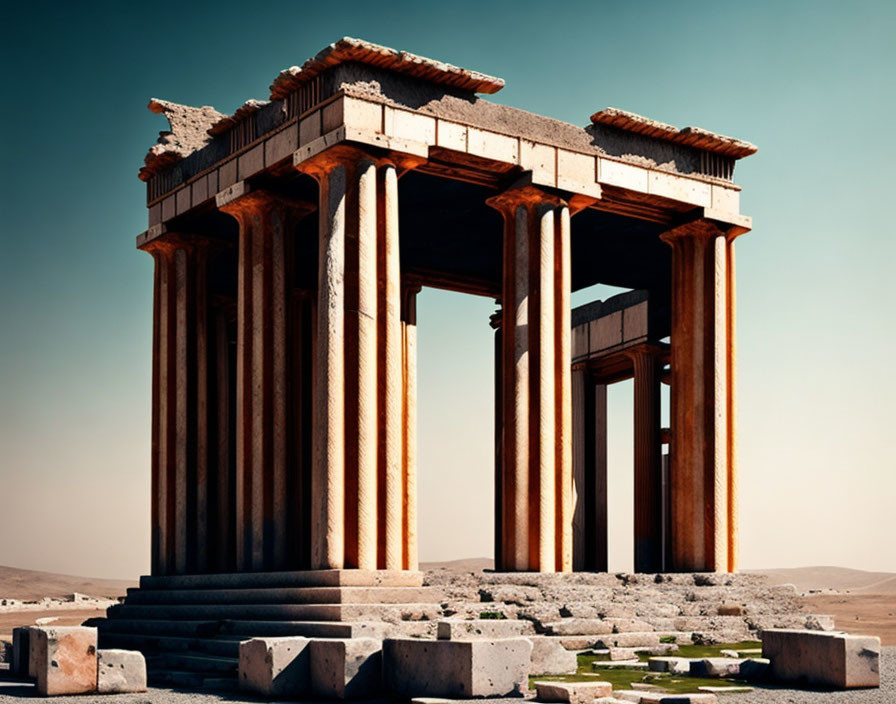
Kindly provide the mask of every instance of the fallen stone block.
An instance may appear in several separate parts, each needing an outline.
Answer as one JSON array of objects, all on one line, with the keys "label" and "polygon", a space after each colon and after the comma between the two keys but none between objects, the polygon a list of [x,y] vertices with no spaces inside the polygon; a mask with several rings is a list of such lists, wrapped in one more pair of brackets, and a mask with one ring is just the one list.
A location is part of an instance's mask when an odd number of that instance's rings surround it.
[{"label": "fallen stone block", "polygon": [[309,650],[310,639],[299,637],[274,637],[270,638],[254,638],[240,643],[238,675],[240,689],[268,696],[277,697],[298,696],[307,693],[310,688]]},{"label": "fallen stone block", "polygon": [[762,680],[767,677],[770,664],[768,659],[754,657],[746,659],[742,663],[740,667],[739,678],[754,681]]},{"label": "fallen stone block", "polygon": [[543,636],[534,636],[527,639],[533,644],[529,674],[534,675],[548,675],[571,674],[576,672],[578,663],[576,654],[566,649],[554,638]]},{"label": "fallen stone block", "polygon": [[142,653],[135,651],[108,649],[97,650],[97,692],[102,693],[141,693],[147,691],[147,676],[145,659]]},{"label": "fallen stone block", "polygon": [[445,640],[491,639],[517,637],[534,633],[534,629],[530,621],[511,619],[479,619],[473,620],[448,619],[437,622],[437,639]]},{"label": "fallen stone block", "polygon": [[30,626],[13,628],[13,634],[12,654],[10,664],[10,675],[16,677],[24,678],[33,677],[30,671],[31,649]]},{"label": "fallen stone block", "polygon": [[97,683],[97,629],[85,627],[34,627],[30,634],[33,660],[32,665],[36,670],[37,690],[41,696],[49,696],[87,693],[96,691]]},{"label": "fallen stone block", "polygon": [[773,629],[762,632],[763,657],[770,660],[769,673],[775,681],[804,683],[810,685],[837,688],[880,687],[879,661],[880,657],[880,639],[872,636],[853,636],[845,634],[804,630],[779,630]]},{"label": "fallen stone block", "polygon": [[592,649],[599,641],[597,636],[565,636],[561,637],[556,637],[561,646],[570,651],[580,652]]},{"label": "fallen stone block", "polygon": [[599,619],[589,619],[571,618],[556,622],[545,624],[545,628],[548,633],[553,635],[576,636],[581,636],[604,635],[613,633],[613,625],[609,622]]},{"label": "fallen stone block", "polygon": [[527,638],[459,641],[430,641],[414,639],[388,639],[383,642],[383,664],[384,684],[387,691],[403,697],[446,697],[459,698],[519,695],[525,691],[530,667],[532,644]]},{"label": "fallen stone block", "polygon": [[662,656],[650,657],[648,661],[648,667],[651,672],[667,672],[677,674],[690,674],[691,659],[682,657]]},{"label": "fallen stone block", "polygon": [[602,681],[588,682],[555,682],[535,681],[534,685],[536,690],[536,700],[542,702],[567,702],[571,704],[590,704],[597,697],[611,696],[613,692],[611,683]]},{"label": "fallen stone block", "polygon": [[709,693],[692,693],[678,694],[629,690],[614,691],[614,697],[622,701],[637,704],[717,704],[718,700],[715,694]]},{"label": "fallen stone block", "polygon": [[690,675],[697,677],[739,677],[741,665],[744,661],[737,658],[704,658],[700,659],[691,660],[690,665]]},{"label": "fallen stone block", "polygon": [[660,634],[653,632],[630,632],[599,636],[596,641],[605,648],[622,647],[656,646],[660,645]]},{"label": "fallen stone block", "polygon": [[722,694],[745,693],[753,691],[754,687],[734,685],[722,686],[714,686],[705,685],[701,686],[698,686],[698,691],[716,694]]},{"label": "fallen stone block", "polygon": [[368,638],[354,639],[314,639],[310,644],[310,675],[311,693],[317,696],[340,699],[352,699],[370,697],[378,694],[381,688],[382,654],[382,641]]},{"label": "fallen stone block", "polygon": [[617,669],[629,669],[648,670],[648,663],[636,659],[634,660],[612,661],[592,661],[592,669],[596,670]]}]

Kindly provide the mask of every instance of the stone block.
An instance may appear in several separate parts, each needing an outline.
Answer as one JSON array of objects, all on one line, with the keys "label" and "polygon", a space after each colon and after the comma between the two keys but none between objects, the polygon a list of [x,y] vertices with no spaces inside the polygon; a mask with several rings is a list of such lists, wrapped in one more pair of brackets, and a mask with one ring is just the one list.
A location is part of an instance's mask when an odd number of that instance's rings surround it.
[{"label": "stone block", "polygon": [[469,127],[467,145],[469,154],[507,163],[517,164],[519,160],[519,141],[515,138],[492,132]]},{"label": "stone block", "polygon": [[106,649],[97,650],[97,692],[102,693],[138,693],[145,692],[147,688],[147,676],[145,660],[143,654],[137,651]]},{"label": "stone block", "polygon": [[769,673],[774,680],[785,682],[794,682],[817,686],[837,688],[876,687],[880,685],[879,663],[880,659],[880,639],[872,636],[852,636],[847,634],[801,630],[769,629],[762,633],[763,657],[770,660]]},{"label": "stone block", "polygon": [[[623,310],[623,332],[625,341],[633,340],[642,337],[646,337],[648,333],[648,306],[647,302],[643,302]],[[634,630],[649,630],[647,629],[631,629]]]},{"label": "stone block", "polygon": [[238,180],[244,180],[264,169],[264,143],[257,145],[248,151],[238,157]]},{"label": "stone block", "polygon": [[691,659],[682,657],[659,656],[657,657],[650,657],[648,661],[648,667],[651,672],[667,672],[677,674],[689,674]]},{"label": "stone block", "polygon": [[528,639],[533,645],[530,661],[530,675],[549,675],[572,674],[577,670],[577,657],[575,653],[564,648],[558,640],[550,637],[542,636],[533,636]]},{"label": "stone block", "polygon": [[741,665],[744,661],[737,658],[717,657],[719,658],[705,658],[692,660],[690,664],[690,675],[698,677],[739,677]]},{"label": "stone block", "polygon": [[651,194],[704,207],[711,207],[712,203],[711,184],[691,178],[651,169],[648,174],[648,192]]},{"label": "stone block", "polygon": [[299,126],[299,145],[305,145],[320,137],[322,133],[322,128],[321,111],[318,110],[301,119]]},{"label": "stone block", "polygon": [[743,661],[740,667],[739,678],[753,681],[765,679],[768,674],[770,664],[770,660],[763,658],[748,658]]},{"label": "stone block", "polygon": [[343,102],[343,98],[337,98],[323,107],[321,116],[323,135],[338,128],[344,123]]},{"label": "stone block", "polygon": [[450,697],[459,698],[519,695],[525,690],[530,667],[532,644],[527,638],[459,641],[431,641],[412,639],[388,639],[383,642],[383,670],[386,690],[401,697]]},{"label": "stone block", "polygon": [[528,140],[520,139],[520,165],[523,169],[532,171],[533,182],[540,185],[554,186],[556,182],[557,149],[549,145],[539,144]]},{"label": "stone block", "polygon": [[180,215],[191,209],[191,188],[189,185],[185,185],[175,193],[176,203],[176,214]]},{"label": "stone block", "polygon": [[740,194],[739,189],[726,187],[714,184],[712,186],[712,208],[725,212],[734,213],[739,213],[739,198]]},{"label": "stone block", "polygon": [[267,139],[264,144],[264,164],[268,167],[290,156],[298,147],[298,129],[297,124],[293,123]]},{"label": "stone block", "polygon": [[600,351],[621,344],[623,340],[622,329],[622,312],[618,311],[597,319],[590,322],[590,344],[591,352]]},{"label": "stone block", "polygon": [[10,663],[10,676],[23,678],[34,677],[30,670],[31,654],[31,626],[13,628],[13,634],[12,651]]},{"label": "stone block", "polygon": [[467,127],[464,125],[444,120],[437,120],[436,142],[437,146],[461,152],[467,152]]},{"label": "stone block", "polygon": [[600,157],[598,169],[599,181],[605,184],[642,192],[647,192],[648,182],[648,171],[642,167]]},{"label": "stone block", "polygon": [[576,682],[551,682],[535,681],[534,685],[536,690],[536,700],[542,702],[568,702],[572,704],[590,704],[596,697],[612,696],[612,683],[602,681]]},{"label": "stone block", "polygon": [[506,619],[477,619],[473,620],[448,619],[437,622],[437,637],[441,640],[461,640],[506,638],[517,637],[533,633],[532,623],[524,620]]},{"label": "stone block", "polygon": [[654,692],[630,690],[621,690],[613,694],[618,700],[640,704],[717,704],[718,699],[714,693],[690,693],[674,694],[663,692]]},{"label": "stone block", "polygon": [[594,156],[572,152],[560,148],[556,150],[557,155],[556,182],[557,188],[568,190],[577,193],[582,193],[595,197],[600,197],[601,192],[596,180],[597,173],[596,160]]},{"label": "stone block", "polygon": [[403,110],[385,107],[385,134],[402,139],[428,144],[436,144],[436,122],[435,118]]},{"label": "stone block", "polygon": [[363,638],[355,639],[321,639],[313,640],[310,645],[310,675],[311,693],[316,696],[341,699],[369,698],[379,693],[381,686],[382,654],[382,642],[375,639]]},{"label": "stone block", "polygon": [[613,633],[613,625],[606,621],[599,619],[565,619],[558,622],[546,624],[546,629],[550,634],[557,635],[607,635]]},{"label": "stone block", "polygon": [[274,637],[270,638],[254,638],[240,643],[238,674],[240,688],[262,695],[275,697],[298,696],[307,693],[310,688],[310,666],[309,649],[310,639],[299,637]]},{"label": "stone block", "polygon": [[33,665],[36,670],[37,690],[41,696],[49,696],[95,692],[97,685],[97,629],[85,627],[38,627],[31,630],[32,649],[34,660]]}]

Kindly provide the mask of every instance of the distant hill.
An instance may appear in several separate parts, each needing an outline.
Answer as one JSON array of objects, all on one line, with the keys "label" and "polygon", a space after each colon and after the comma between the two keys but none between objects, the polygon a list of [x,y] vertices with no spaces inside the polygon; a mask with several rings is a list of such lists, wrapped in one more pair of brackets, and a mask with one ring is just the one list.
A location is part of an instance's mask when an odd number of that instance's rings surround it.
[{"label": "distant hill", "polygon": [[39,600],[44,597],[62,597],[77,592],[88,596],[114,598],[124,595],[128,587],[137,586],[137,581],[102,579],[65,575],[0,566],[0,599],[7,598],[22,600]]},{"label": "distant hill", "polygon": [[802,591],[829,589],[854,593],[875,594],[896,594],[896,573],[884,572],[874,572],[830,566],[815,566],[811,567],[787,568],[756,570],[743,570],[745,571],[767,575],[773,584],[792,584]]},{"label": "distant hill", "polygon": [[436,562],[420,562],[420,570],[448,569],[452,571],[465,572],[486,570],[490,570],[494,569],[494,560],[491,558],[469,558],[455,560]]}]

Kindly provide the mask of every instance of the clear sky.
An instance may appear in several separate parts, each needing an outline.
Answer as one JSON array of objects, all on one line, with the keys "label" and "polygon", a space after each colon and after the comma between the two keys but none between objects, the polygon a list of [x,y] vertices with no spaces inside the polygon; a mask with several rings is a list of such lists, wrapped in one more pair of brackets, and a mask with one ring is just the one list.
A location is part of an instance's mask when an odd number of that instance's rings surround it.
[{"label": "clear sky", "polygon": [[[610,104],[680,126],[693,124],[755,142],[761,151],[738,164],[734,179],[743,186],[742,211],[754,217],[754,230],[738,244],[739,385],[742,565],[755,568],[821,564],[894,571],[896,325],[892,280],[896,262],[896,232],[893,223],[896,5],[892,2],[525,2],[220,2],[180,3],[30,2],[7,6],[0,34],[2,64],[0,166],[0,564],[96,576],[131,577],[148,570],[150,401],[151,257],[134,249],[134,236],[146,228],[145,191],[136,174],[147,149],[167,123],[144,107],[151,96],[230,112],[250,97],[265,98],[273,76],[343,35],[355,36],[503,77],[508,86],[492,99],[584,126],[593,112]],[[490,555],[492,515],[492,351],[491,300],[424,290],[419,303],[421,557],[427,560]],[[611,569],[630,568],[631,476],[630,387],[622,385],[611,392]]]}]

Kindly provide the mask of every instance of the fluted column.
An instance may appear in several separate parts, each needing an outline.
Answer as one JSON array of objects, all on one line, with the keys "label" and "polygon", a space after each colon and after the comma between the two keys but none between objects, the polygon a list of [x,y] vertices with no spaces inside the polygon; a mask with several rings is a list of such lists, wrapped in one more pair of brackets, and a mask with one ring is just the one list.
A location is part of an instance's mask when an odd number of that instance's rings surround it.
[{"label": "fluted column", "polygon": [[569,209],[565,202],[532,186],[511,189],[488,201],[505,216],[503,306],[502,311],[504,423],[502,459],[504,464],[504,488],[502,569],[549,571],[569,571],[572,567],[572,505],[571,394],[569,344]]},{"label": "fluted column", "polygon": [[657,572],[662,570],[662,484],[660,434],[660,360],[653,350],[638,349],[630,353],[634,366],[634,567],[636,572]]},{"label": "fluted column", "polygon": [[404,510],[404,530],[406,536],[402,569],[419,570],[418,551],[417,474],[417,326],[416,297],[421,288],[416,285],[404,286],[402,319],[403,347],[403,373],[404,393],[402,419]]},{"label": "fluted column", "polygon": [[405,569],[416,564],[416,484],[407,464],[417,461],[409,448],[406,418],[415,380],[408,380],[408,349],[415,351],[412,326],[403,325],[398,223],[398,182],[395,164],[355,149],[339,146],[296,166],[316,179],[320,188],[320,258],[319,262],[313,471],[311,488],[314,516],[312,565],[317,568]]},{"label": "fluted column", "polygon": [[296,566],[289,564],[291,526],[295,520],[295,484],[299,471],[289,425],[291,411],[290,356],[291,326],[288,313],[292,296],[293,229],[297,220],[311,209],[310,205],[285,200],[269,192],[250,190],[245,185],[218,197],[218,208],[233,216],[239,224],[236,421],[236,498],[237,568],[242,571],[280,570]]},{"label": "fluted column", "polygon": [[208,534],[208,509],[209,412],[208,397],[208,327],[206,297],[206,268],[210,246],[209,241],[195,236],[168,233],[142,246],[155,260],[153,344],[152,481],[152,574],[181,574],[205,571],[207,567],[204,552]]},{"label": "fluted column", "polygon": [[728,246],[725,233],[714,224],[706,221],[697,221],[677,227],[661,236],[672,248],[672,301],[670,418],[671,446],[669,481],[671,530],[668,568],[674,571],[728,571],[731,528],[729,442],[731,431],[728,415],[732,395],[728,375],[732,360],[729,335],[730,304],[728,296]]}]

